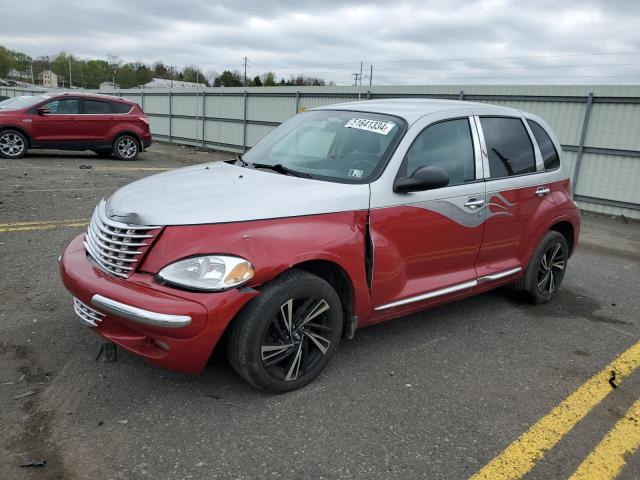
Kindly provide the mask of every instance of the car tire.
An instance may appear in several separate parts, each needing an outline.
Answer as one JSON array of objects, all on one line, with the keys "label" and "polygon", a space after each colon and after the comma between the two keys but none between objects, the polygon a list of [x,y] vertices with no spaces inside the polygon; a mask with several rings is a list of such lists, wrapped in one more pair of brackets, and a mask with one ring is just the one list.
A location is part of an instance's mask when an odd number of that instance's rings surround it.
[{"label": "car tire", "polygon": [[28,147],[28,140],[26,136],[18,130],[8,129],[0,131],[0,158],[11,159],[18,159],[23,157],[26,155]]},{"label": "car tire", "polygon": [[264,286],[260,295],[254,298],[233,321],[227,341],[227,355],[231,365],[240,376],[257,389],[269,392],[284,392],[301,388],[316,378],[329,362],[341,339],[343,320],[342,306],[339,297],[331,285],[321,278],[307,272],[293,269]]},{"label": "car tire", "polygon": [[107,158],[112,156],[113,152],[110,150],[94,150],[94,153],[100,157],[103,158]]},{"label": "car tire", "polygon": [[135,160],[140,151],[140,143],[133,135],[125,134],[117,137],[113,145],[113,154],[118,160],[128,161]]},{"label": "car tire", "polygon": [[548,231],[543,237],[534,252],[524,273],[512,286],[512,291],[523,299],[531,303],[539,304],[548,303],[560,287],[566,271],[569,251],[566,239],[562,234],[556,231]]}]

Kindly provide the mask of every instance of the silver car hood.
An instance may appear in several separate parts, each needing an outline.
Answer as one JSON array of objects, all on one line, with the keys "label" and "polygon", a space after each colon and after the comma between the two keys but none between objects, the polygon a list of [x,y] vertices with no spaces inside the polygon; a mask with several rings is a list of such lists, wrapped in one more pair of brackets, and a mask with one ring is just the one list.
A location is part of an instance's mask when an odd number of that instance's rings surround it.
[{"label": "silver car hood", "polygon": [[215,162],[183,168],[155,175],[136,181],[117,190],[107,201],[106,213],[113,220],[133,225],[152,225],[156,226],[222,223],[310,215],[364,209],[369,209],[369,185],[342,184],[302,178]]}]

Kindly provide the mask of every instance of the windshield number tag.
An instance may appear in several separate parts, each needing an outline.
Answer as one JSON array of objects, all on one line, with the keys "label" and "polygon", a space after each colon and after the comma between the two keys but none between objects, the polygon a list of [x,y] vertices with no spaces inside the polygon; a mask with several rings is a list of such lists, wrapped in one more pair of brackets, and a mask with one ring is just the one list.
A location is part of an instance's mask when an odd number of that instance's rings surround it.
[{"label": "windshield number tag", "polygon": [[363,175],[363,170],[357,169],[350,169],[348,175],[350,177],[361,178]]},{"label": "windshield number tag", "polygon": [[356,118],[351,118],[345,125],[346,128],[354,128],[367,131],[374,132],[379,134],[386,135],[390,132],[395,125],[391,122],[386,122],[366,119]]}]

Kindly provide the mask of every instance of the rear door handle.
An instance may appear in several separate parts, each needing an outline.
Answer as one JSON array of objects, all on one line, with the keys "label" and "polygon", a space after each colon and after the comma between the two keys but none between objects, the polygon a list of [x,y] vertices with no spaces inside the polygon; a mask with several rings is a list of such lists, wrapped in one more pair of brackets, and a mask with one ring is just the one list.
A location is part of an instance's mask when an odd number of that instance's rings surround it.
[{"label": "rear door handle", "polygon": [[473,197],[468,199],[464,206],[471,210],[475,210],[485,205],[485,200]]},{"label": "rear door handle", "polygon": [[536,195],[540,197],[550,193],[550,188],[548,187],[538,187],[535,192]]}]

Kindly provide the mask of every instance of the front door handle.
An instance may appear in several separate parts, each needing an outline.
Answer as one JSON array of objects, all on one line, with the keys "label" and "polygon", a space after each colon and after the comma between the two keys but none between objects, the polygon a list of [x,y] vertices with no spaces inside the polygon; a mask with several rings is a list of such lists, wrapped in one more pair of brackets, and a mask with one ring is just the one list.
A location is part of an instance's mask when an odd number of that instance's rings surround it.
[{"label": "front door handle", "polygon": [[550,188],[548,187],[538,187],[535,192],[536,195],[540,197],[550,193]]},{"label": "front door handle", "polygon": [[485,205],[485,200],[473,197],[468,199],[464,206],[471,210],[475,210]]}]

